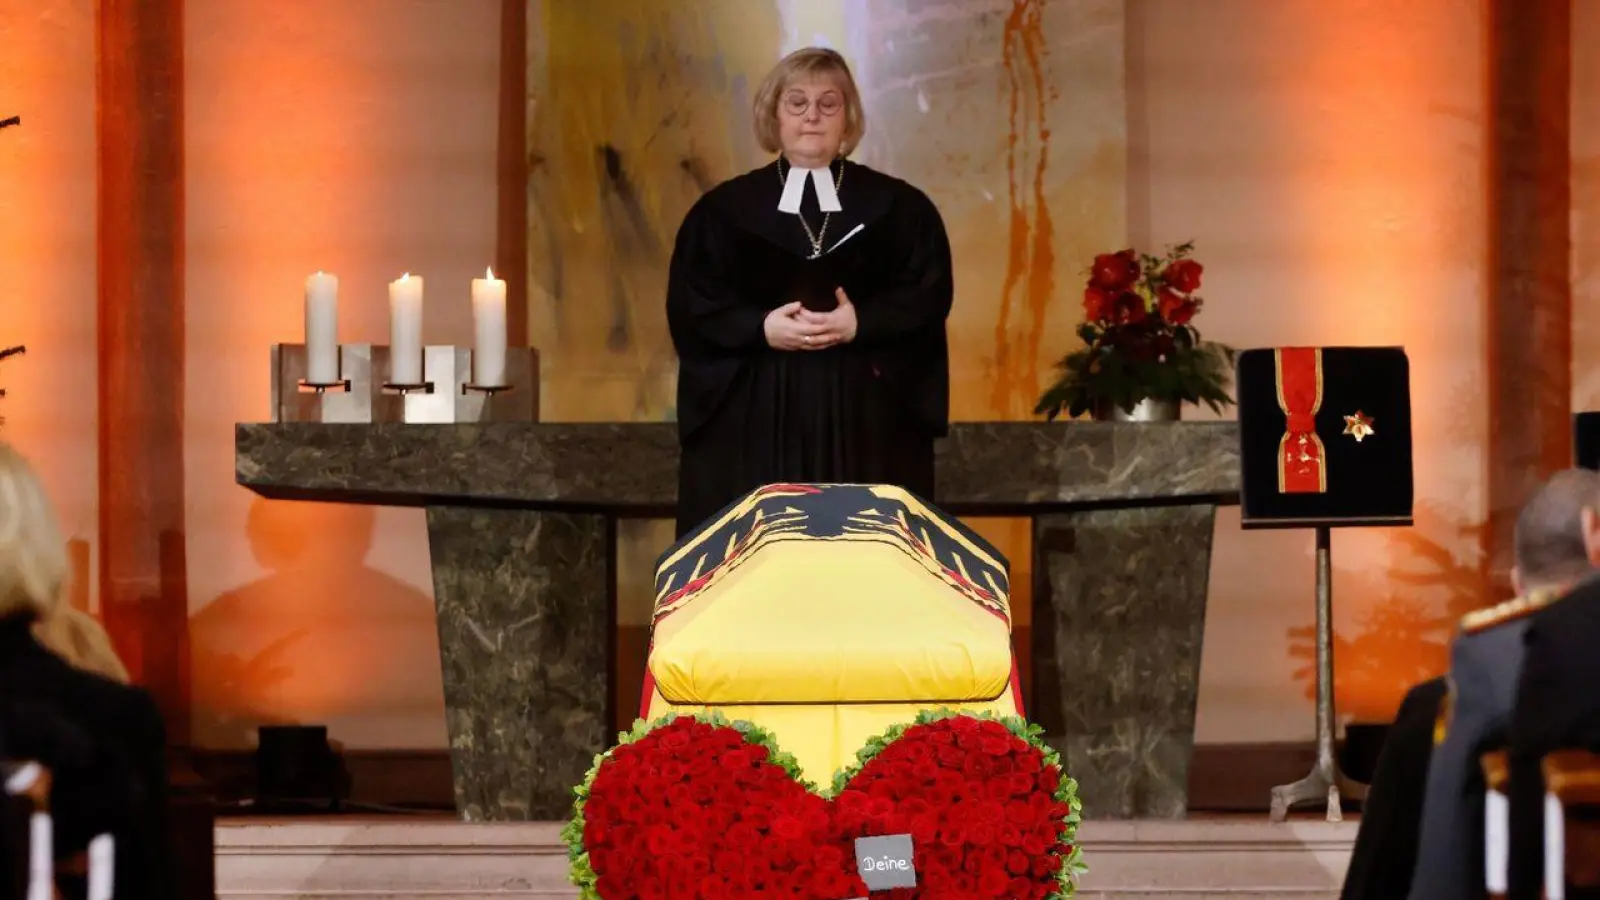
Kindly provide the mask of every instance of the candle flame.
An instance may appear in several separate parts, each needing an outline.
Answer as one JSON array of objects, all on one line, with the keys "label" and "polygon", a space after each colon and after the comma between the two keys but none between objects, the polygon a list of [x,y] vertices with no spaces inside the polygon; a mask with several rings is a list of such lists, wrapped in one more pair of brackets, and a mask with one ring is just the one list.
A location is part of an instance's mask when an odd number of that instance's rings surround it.
[{"label": "candle flame", "polygon": [[407,281],[409,278],[409,272],[406,272],[399,281]]},{"label": "candle flame", "polygon": [[491,281],[495,279],[492,271],[492,267],[486,267],[486,279]]}]

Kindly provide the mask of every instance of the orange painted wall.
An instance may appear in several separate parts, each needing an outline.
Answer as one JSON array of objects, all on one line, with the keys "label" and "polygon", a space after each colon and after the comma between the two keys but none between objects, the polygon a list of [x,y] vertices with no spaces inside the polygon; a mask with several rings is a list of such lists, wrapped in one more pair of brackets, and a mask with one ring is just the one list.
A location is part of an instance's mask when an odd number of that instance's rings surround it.
[{"label": "orange painted wall", "polygon": [[58,509],[65,532],[74,544],[78,604],[89,607],[94,593],[92,554],[98,538],[96,279],[94,3],[90,0],[0,0],[0,119],[20,114],[24,124],[0,131],[0,346],[27,345],[28,354],[0,363],[0,384],[8,393],[0,402],[0,434],[34,459]]}]

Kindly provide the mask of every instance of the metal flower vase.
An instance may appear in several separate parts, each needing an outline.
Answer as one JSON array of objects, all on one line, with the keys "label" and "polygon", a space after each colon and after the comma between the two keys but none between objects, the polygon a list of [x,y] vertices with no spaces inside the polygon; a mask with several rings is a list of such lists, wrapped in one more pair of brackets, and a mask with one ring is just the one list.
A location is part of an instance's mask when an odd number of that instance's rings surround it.
[{"label": "metal flower vase", "polygon": [[1176,400],[1167,400],[1152,398],[1145,398],[1134,405],[1130,412],[1111,402],[1102,403],[1093,412],[1093,418],[1098,421],[1147,423],[1178,422],[1181,417],[1181,402]]}]

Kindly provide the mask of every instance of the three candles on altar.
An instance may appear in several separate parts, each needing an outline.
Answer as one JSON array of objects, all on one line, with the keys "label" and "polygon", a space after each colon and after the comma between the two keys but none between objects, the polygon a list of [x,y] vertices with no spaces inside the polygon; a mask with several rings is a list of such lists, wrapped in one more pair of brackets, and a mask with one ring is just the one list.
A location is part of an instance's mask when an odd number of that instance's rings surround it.
[{"label": "three candles on altar", "polygon": [[[484,278],[472,279],[471,292],[474,326],[474,345],[472,357],[472,384],[483,387],[505,387],[507,347],[506,283],[489,271]],[[422,329],[423,277],[406,274],[389,284],[390,316],[390,385],[415,386],[424,383]],[[307,354],[307,382],[314,385],[333,384],[339,380],[339,343],[337,335],[337,276],[320,272],[307,277],[305,292],[305,339]]]}]

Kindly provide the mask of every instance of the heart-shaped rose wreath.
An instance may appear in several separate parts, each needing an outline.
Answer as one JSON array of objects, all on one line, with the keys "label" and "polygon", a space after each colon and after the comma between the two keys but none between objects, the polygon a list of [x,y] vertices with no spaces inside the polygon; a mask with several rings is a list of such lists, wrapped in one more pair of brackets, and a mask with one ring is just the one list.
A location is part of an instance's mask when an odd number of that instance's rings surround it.
[{"label": "heart-shaped rose wreath", "polygon": [[599,759],[577,792],[573,818],[564,832],[572,861],[571,877],[585,900],[718,900],[732,896],[837,900],[868,896],[856,869],[853,842],[856,837],[911,834],[919,888],[890,892],[894,898],[1010,898],[1040,900],[1071,897],[1084,867],[1074,840],[1081,810],[1074,781],[1063,773],[1058,755],[1040,740],[1038,728],[1018,719],[938,711],[923,712],[912,724],[892,728],[860,750],[856,764],[838,773],[826,796],[801,780],[794,758],[780,750],[770,734],[746,722],[729,723],[719,716],[673,717],[639,725]]}]

